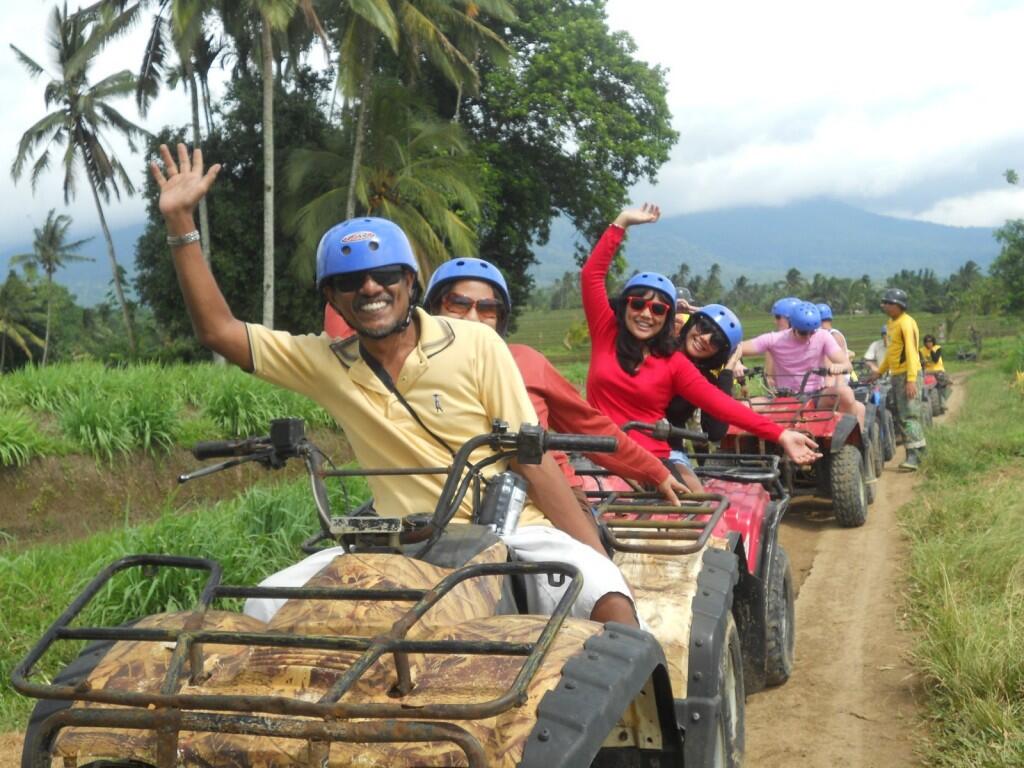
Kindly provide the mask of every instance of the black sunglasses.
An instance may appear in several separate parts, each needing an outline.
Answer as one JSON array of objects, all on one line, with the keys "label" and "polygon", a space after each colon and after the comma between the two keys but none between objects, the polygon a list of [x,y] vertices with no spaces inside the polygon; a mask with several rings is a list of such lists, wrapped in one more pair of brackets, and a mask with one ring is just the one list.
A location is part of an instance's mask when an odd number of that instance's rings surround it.
[{"label": "black sunglasses", "polygon": [[694,327],[699,335],[711,334],[711,343],[720,348],[726,345],[728,341],[721,329],[718,325],[706,317],[700,316],[694,320]]},{"label": "black sunglasses", "polygon": [[359,290],[363,285],[368,277],[382,287],[392,286],[400,281],[404,273],[404,268],[398,265],[335,275],[329,278],[329,284],[335,291],[347,293]]}]

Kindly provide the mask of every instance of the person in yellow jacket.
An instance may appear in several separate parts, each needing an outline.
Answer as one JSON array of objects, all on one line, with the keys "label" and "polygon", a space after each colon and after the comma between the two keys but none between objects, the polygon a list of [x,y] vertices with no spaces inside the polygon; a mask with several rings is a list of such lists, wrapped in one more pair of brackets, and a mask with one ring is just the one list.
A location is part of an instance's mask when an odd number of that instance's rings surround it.
[{"label": "person in yellow jacket", "polygon": [[916,321],[907,313],[908,301],[906,292],[898,288],[890,288],[885,291],[881,303],[882,309],[889,318],[887,326],[889,342],[885,357],[878,369],[879,376],[889,372],[892,382],[892,392],[896,408],[896,414],[903,428],[907,457],[898,468],[915,472],[926,449],[926,443],[922,423],[922,402],[918,382],[922,370],[919,352],[920,336]]},{"label": "person in yellow jacket", "polygon": [[925,372],[935,375],[936,381],[936,386],[940,399],[940,412],[945,413],[947,409],[947,403],[951,388],[951,382],[945,371],[941,348],[933,335],[929,334],[923,337],[923,346],[919,349]]}]

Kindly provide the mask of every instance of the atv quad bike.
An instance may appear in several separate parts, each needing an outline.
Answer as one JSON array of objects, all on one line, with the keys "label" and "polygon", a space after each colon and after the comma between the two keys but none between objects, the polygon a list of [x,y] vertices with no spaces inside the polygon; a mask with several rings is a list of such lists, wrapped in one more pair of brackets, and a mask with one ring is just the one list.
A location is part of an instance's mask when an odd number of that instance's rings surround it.
[{"label": "atv quad bike", "polygon": [[873,503],[877,479],[875,451],[880,450],[875,408],[866,409],[864,434],[853,414],[838,413],[838,398],[807,390],[807,380],[812,374],[827,375],[827,369],[817,369],[806,372],[795,391],[775,386],[765,374],[762,367],[748,369],[748,375],[760,376],[768,395],[746,400],[750,408],[785,428],[800,431],[816,441],[823,457],[810,466],[798,466],[782,454],[780,448],[732,425],[721,443],[721,451],[727,453],[766,455],[772,454],[781,456],[782,482],[790,496],[810,495],[831,499],[836,520],[842,527],[857,527],[865,524],[869,505]]},{"label": "atv quad bike", "polygon": [[[194,451],[197,458],[234,457],[182,478],[189,479],[252,460],[275,469],[298,457],[309,473],[321,530],[305,547],[339,543],[344,550],[302,587],[257,587],[224,585],[219,563],[198,558],[143,554],[122,558],[96,576],[12,672],[13,685],[19,692],[39,699],[26,733],[23,768],[57,765],[90,768],[425,766],[694,766],[738,764],[742,733],[742,659],[729,603],[737,579],[734,554],[711,550],[695,561],[650,561],[644,573],[661,590],[642,593],[641,600],[658,598],[659,621],[651,633],[631,627],[573,619],[568,615],[581,586],[580,572],[567,564],[518,562],[495,533],[516,516],[514,506],[489,490],[504,485],[480,472],[504,456],[537,463],[544,450],[612,451],[614,438],[548,434],[526,426],[516,435],[500,425],[462,446],[447,469],[329,470],[297,419],[273,422],[269,437],[203,444]],[[151,615],[122,626],[82,627],[74,620],[120,573],[138,569],[145,577],[168,568],[204,576],[192,609]],[[401,519],[370,514],[332,517],[324,478],[426,472],[448,475],[433,514]],[[654,542],[697,536],[702,549],[728,503],[722,494],[709,494],[653,525],[643,511],[615,533]],[[551,616],[524,615],[518,580],[538,573],[567,588]],[[38,679],[38,663],[55,644],[83,640],[91,644],[52,681]],[[240,598],[284,598],[286,604],[265,624],[222,603]],[[449,524],[472,486],[477,524]],[[471,453],[486,446],[492,455],[472,464]]]},{"label": "atv quad bike", "polygon": [[884,463],[894,458],[896,450],[897,430],[894,414],[889,407],[890,385],[888,376],[878,377],[864,361],[855,361],[853,365],[859,379],[851,384],[856,397],[866,408],[871,405],[875,413],[874,420],[878,424],[879,450],[875,452],[876,476],[880,478]]},{"label": "atv quad bike", "polygon": [[[779,456],[718,454],[691,454],[699,463],[694,469],[708,493],[724,495],[729,504],[713,528],[706,546],[719,559],[718,549],[735,554],[738,577],[732,595],[732,612],[739,631],[743,653],[743,681],[746,694],[786,682],[792,672],[795,640],[794,588],[787,555],[778,539],[778,527],[790,500],[780,481]],[[644,574],[633,546],[622,547],[615,533],[622,524],[621,515],[638,504],[655,505],[655,501],[636,484],[603,470],[584,458],[573,458],[577,473],[585,478],[585,490],[610,533],[609,549],[634,588],[641,589]],[[622,426],[624,431],[639,430],[663,441],[673,436],[700,444],[706,442],[707,434],[680,429],[663,420],[653,424],[630,422]],[[704,552],[644,551],[640,553],[658,559],[699,560]],[[640,611],[650,611],[657,601],[639,598]]]}]

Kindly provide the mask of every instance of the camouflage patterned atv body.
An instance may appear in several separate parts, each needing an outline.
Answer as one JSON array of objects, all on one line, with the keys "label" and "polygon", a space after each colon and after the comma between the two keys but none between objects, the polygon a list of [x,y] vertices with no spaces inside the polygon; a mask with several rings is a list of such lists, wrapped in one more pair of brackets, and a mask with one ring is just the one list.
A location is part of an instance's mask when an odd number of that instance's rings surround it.
[{"label": "camouflage patterned atv body", "polygon": [[[231,587],[220,583],[220,566],[208,560],[142,554],[123,559],[97,576],[12,673],[17,690],[40,699],[27,732],[23,766],[78,768],[168,768],[172,766],[250,768],[373,766],[672,766],[712,764],[719,743],[734,727],[720,719],[722,690],[720,669],[736,656],[722,658],[723,638],[734,630],[727,603],[736,572],[718,568],[711,550],[699,561],[645,559],[623,562],[655,635],[623,626],[567,618],[581,582],[577,570],[564,564],[511,562],[503,543],[484,527],[442,522],[429,555],[419,560],[367,536],[300,588]],[[97,628],[76,626],[75,618],[121,570],[179,568],[208,572],[202,595],[192,611],[147,616],[129,626]],[[510,596],[517,576],[536,573],[573,581],[551,617],[519,615]],[[54,642],[93,640],[78,660],[48,684],[33,680],[34,667]],[[215,607],[218,600],[253,596],[290,598],[269,623]],[[694,657],[705,659],[706,675],[686,677],[695,668]]]}]

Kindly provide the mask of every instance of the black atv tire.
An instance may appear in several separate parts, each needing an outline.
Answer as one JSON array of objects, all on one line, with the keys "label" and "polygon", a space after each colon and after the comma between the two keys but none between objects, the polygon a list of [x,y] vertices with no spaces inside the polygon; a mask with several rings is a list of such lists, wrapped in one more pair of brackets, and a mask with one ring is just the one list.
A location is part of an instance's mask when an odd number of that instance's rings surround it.
[{"label": "black atv tire", "polygon": [[874,457],[875,448],[873,444],[869,442],[863,449],[861,453],[862,461],[861,471],[864,481],[866,498],[868,507],[875,502],[877,487],[877,482],[876,463]]},{"label": "black atv tire", "polygon": [[770,564],[769,581],[766,587],[766,686],[777,686],[786,683],[792,672],[794,662],[795,642],[795,593],[788,555],[779,544],[774,550]]},{"label": "black atv tire", "polygon": [[719,677],[718,688],[721,698],[716,731],[716,746],[712,765],[724,768],[739,768],[743,763],[743,752],[745,741],[745,690],[743,676],[742,642],[735,622],[731,614],[727,618],[725,643],[718,672]]},{"label": "black atv tire", "polygon": [[883,462],[891,461],[895,457],[896,451],[896,447],[895,422],[892,413],[886,408],[882,408],[881,412],[884,423],[882,438],[882,454]]},{"label": "black atv tire", "polygon": [[921,417],[922,427],[925,429],[929,429],[933,426],[932,411],[932,394],[931,390],[925,390],[923,397],[923,401],[921,404]]},{"label": "black atv tire", "polygon": [[941,396],[940,389],[936,388],[929,391],[930,399],[931,414],[933,418],[942,415]]},{"label": "black atv tire", "polygon": [[848,443],[842,447],[838,453],[832,454],[830,467],[831,493],[834,514],[841,527],[860,527],[866,522],[868,504],[866,487],[862,470],[862,455],[858,447]]},{"label": "black atv tire", "polygon": [[874,464],[874,478],[881,478],[884,468],[884,461],[881,427],[878,420],[881,414],[876,414],[876,417],[869,432],[869,443]]}]

